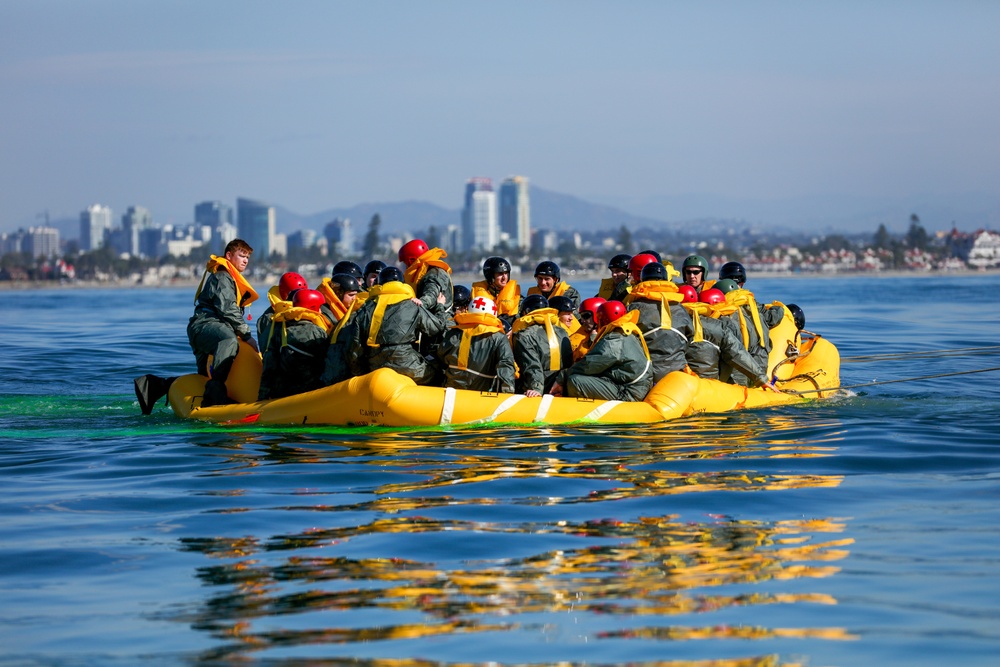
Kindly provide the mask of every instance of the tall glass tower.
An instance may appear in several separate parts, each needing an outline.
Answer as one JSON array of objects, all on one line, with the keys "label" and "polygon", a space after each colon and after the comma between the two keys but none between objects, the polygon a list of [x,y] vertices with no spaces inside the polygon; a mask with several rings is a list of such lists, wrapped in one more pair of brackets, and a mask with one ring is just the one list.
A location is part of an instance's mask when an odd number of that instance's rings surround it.
[{"label": "tall glass tower", "polygon": [[80,250],[85,251],[96,250],[104,245],[106,235],[112,228],[112,212],[110,207],[94,204],[80,213]]},{"label": "tall glass tower", "polygon": [[499,207],[500,231],[506,234],[512,244],[524,251],[529,250],[531,238],[530,209],[528,178],[520,176],[510,176],[502,181],[499,192]]},{"label": "tall glass tower", "polygon": [[275,233],[276,219],[274,207],[262,202],[240,198],[237,201],[237,223],[238,235],[252,247],[255,255],[262,261],[266,261],[275,249]]},{"label": "tall glass tower", "polygon": [[497,244],[499,240],[499,233],[497,221],[497,215],[496,194],[493,190],[492,179],[483,177],[475,177],[467,180],[465,192],[465,201],[462,215],[463,229],[463,247],[468,250],[492,250]]}]

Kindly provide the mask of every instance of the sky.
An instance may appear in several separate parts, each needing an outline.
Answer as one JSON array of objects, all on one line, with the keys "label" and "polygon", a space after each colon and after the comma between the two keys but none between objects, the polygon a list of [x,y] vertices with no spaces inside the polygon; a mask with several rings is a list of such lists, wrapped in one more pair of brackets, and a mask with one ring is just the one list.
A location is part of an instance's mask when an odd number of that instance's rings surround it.
[{"label": "sky", "polygon": [[464,182],[473,176],[525,175],[536,186],[594,201],[627,202],[690,195],[768,200],[835,195],[876,198],[979,193],[1000,198],[1000,2],[937,1],[720,2],[508,0],[504,2],[304,1],[0,0],[0,231],[39,223],[39,216],[74,217],[93,202],[111,206],[117,218],[129,205],[145,205],[159,223],[190,223],[196,202],[252,197],[305,214],[363,203],[420,200],[460,209]]}]

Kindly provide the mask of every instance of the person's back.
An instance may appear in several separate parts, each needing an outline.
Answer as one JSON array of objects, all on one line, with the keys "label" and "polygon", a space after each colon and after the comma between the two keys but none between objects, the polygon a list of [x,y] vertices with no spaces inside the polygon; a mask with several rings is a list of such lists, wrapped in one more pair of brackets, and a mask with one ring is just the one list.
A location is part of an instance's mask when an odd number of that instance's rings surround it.
[{"label": "person's back", "polygon": [[308,284],[300,274],[293,272],[287,272],[281,276],[277,285],[273,286],[268,290],[267,295],[269,306],[257,319],[256,327],[257,337],[262,355],[265,351],[266,344],[270,337],[272,321],[275,314],[292,307],[291,296],[296,290],[308,288]]},{"label": "person's back", "polygon": [[512,344],[514,356],[519,372],[515,390],[529,396],[538,396],[548,391],[560,370],[572,364],[572,349],[567,332],[559,323],[556,310],[547,306],[547,300],[540,295],[528,295],[523,301],[521,315],[512,325]]},{"label": "person's back", "polygon": [[[447,257],[447,253],[439,248],[429,248],[426,243],[419,239],[415,239],[402,246],[398,254],[399,261],[406,266],[404,274],[405,282],[413,288],[416,298],[420,300],[428,311],[444,321],[451,315],[453,307],[453,285],[450,266],[442,260]],[[444,300],[439,299],[443,294]]]},{"label": "person's back", "polygon": [[396,278],[402,278],[399,270],[394,267],[389,267],[381,272],[380,285],[370,291],[369,299],[358,313],[352,334],[348,363],[352,375],[360,375],[380,368],[387,367],[411,378],[418,384],[429,384],[434,380],[436,369],[428,363],[415,347],[420,335],[435,336],[444,331],[445,323],[415,301],[413,289]]},{"label": "person's back", "polygon": [[681,370],[685,367],[688,342],[693,334],[691,318],[680,304],[683,297],[679,292],[676,284],[668,280],[665,266],[657,262],[646,264],[642,269],[641,281],[634,287],[626,302],[629,310],[639,312],[638,327],[643,333],[654,369],[654,382],[658,381],[671,372]]},{"label": "person's back", "polygon": [[319,310],[325,299],[317,290],[301,289],[294,294],[292,307],[274,315],[270,339],[265,349],[258,400],[278,398],[313,390],[323,386],[320,380],[324,367],[332,324]]},{"label": "person's back", "polygon": [[635,311],[626,311],[624,304],[610,300],[599,307],[599,323],[602,327],[595,342],[587,354],[562,373],[553,393],[582,398],[611,400],[634,401],[643,400],[653,384],[650,355],[643,342],[642,333],[637,324],[639,314]]},{"label": "person's back", "polygon": [[[767,379],[763,370],[753,359],[733,332],[727,322],[712,318],[713,310],[711,303],[691,300],[681,304],[690,312],[694,331],[693,336],[688,346],[686,357],[690,370],[702,378],[729,381],[734,370],[748,378],[752,378],[755,385],[767,384]],[[688,288],[696,294],[693,287]]]},{"label": "person's back", "polygon": [[515,382],[514,357],[502,323],[495,314],[497,309],[493,301],[485,297],[477,297],[472,300],[467,313],[459,313],[455,315],[456,326],[446,331],[437,353],[444,367],[446,387],[488,392],[513,393]]}]

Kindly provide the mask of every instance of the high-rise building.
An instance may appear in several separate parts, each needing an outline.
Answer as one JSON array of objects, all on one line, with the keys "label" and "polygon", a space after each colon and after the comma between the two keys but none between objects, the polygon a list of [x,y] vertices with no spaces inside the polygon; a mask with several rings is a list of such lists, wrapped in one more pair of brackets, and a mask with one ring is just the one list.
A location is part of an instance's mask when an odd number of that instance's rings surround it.
[{"label": "high-rise building", "polygon": [[237,203],[237,226],[238,236],[249,244],[260,261],[267,261],[275,249],[275,233],[276,219],[274,207],[262,202],[243,198],[238,198]]},{"label": "high-rise building", "polygon": [[336,218],[324,227],[324,236],[328,242],[328,250],[331,257],[344,258],[354,254],[354,243],[353,232],[350,220],[346,218],[344,219]]},{"label": "high-rise building", "polygon": [[112,212],[110,208],[99,204],[94,204],[80,213],[80,250],[85,251],[90,251],[98,249],[104,245],[106,235],[112,228]]},{"label": "high-rise building", "polygon": [[152,227],[153,223],[152,216],[149,210],[141,206],[130,206],[122,217],[122,243],[117,249],[132,256],[138,256],[142,254],[140,244],[140,237],[142,230]]},{"label": "high-rise building", "polygon": [[26,236],[27,246],[26,251],[36,258],[42,257],[49,258],[59,256],[59,230],[52,227],[44,226],[38,227],[30,227]]},{"label": "high-rise building", "polygon": [[531,243],[531,231],[529,189],[528,178],[520,176],[511,176],[502,181],[499,191],[499,217],[500,231],[510,239],[511,244],[524,251],[529,251]]},{"label": "high-rise building", "polygon": [[497,222],[496,194],[493,190],[492,180],[484,177],[474,177],[467,181],[465,191],[465,200],[462,214],[464,247],[468,250],[491,250],[497,245],[499,238],[499,232]]},{"label": "high-rise building", "polygon": [[233,211],[231,207],[218,201],[205,201],[194,206],[195,224],[209,227],[211,231],[211,238],[210,242],[217,252],[221,252],[227,243],[237,237],[237,229],[233,222]]}]

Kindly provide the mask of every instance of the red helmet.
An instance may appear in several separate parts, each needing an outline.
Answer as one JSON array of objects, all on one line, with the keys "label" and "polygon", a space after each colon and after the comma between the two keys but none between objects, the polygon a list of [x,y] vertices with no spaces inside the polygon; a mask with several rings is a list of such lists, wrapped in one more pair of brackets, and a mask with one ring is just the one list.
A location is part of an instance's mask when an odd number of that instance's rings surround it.
[{"label": "red helmet", "polygon": [[399,251],[398,256],[399,261],[408,266],[412,264],[418,258],[429,250],[428,246],[422,239],[413,239],[402,246]]},{"label": "red helmet", "polygon": [[714,305],[725,302],[725,294],[720,290],[713,288],[704,290],[700,293],[700,301],[712,305]]},{"label": "red helmet", "polygon": [[592,297],[582,301],[579,310],[581,315],[586,312],[590,314],[596,323],[599,307],[606,302],[605,298],[600,297]]},{"label": "red helmet", "polygon": [[696,302],[700,299],[697,290],[693,287],[687,284],[682,284],[678,286],[678,292],[684,296],[683,303],[691,302]]},{"label": "red helmet", "polygon": [[278,284],[279,294],[282,300],[287,300],[292,291],[309,287],[304,278],[300,274],[293,272],[287,272],[281,276]]},{"label": "red helmet", "polygon": [[316,312],[320,312],[320,307],[327,301],[322,293],[316,290],[308,289],[300,289],[293,295],[293,306],[305,308]]},{"label": "red helmet", "polygon": [[641,280],[641,269],[648,264],[653,263],[658,261],[654,255],[645,253],[632,257],[629,262],[629,268],[634,283],[638,284]]},{"label": "red helmet", "polygon": [[607,301],[599,307],[597,321],[598,325],[602,327],[622,317],[627,311],[625,305],[619,301],[614,300]]}]

